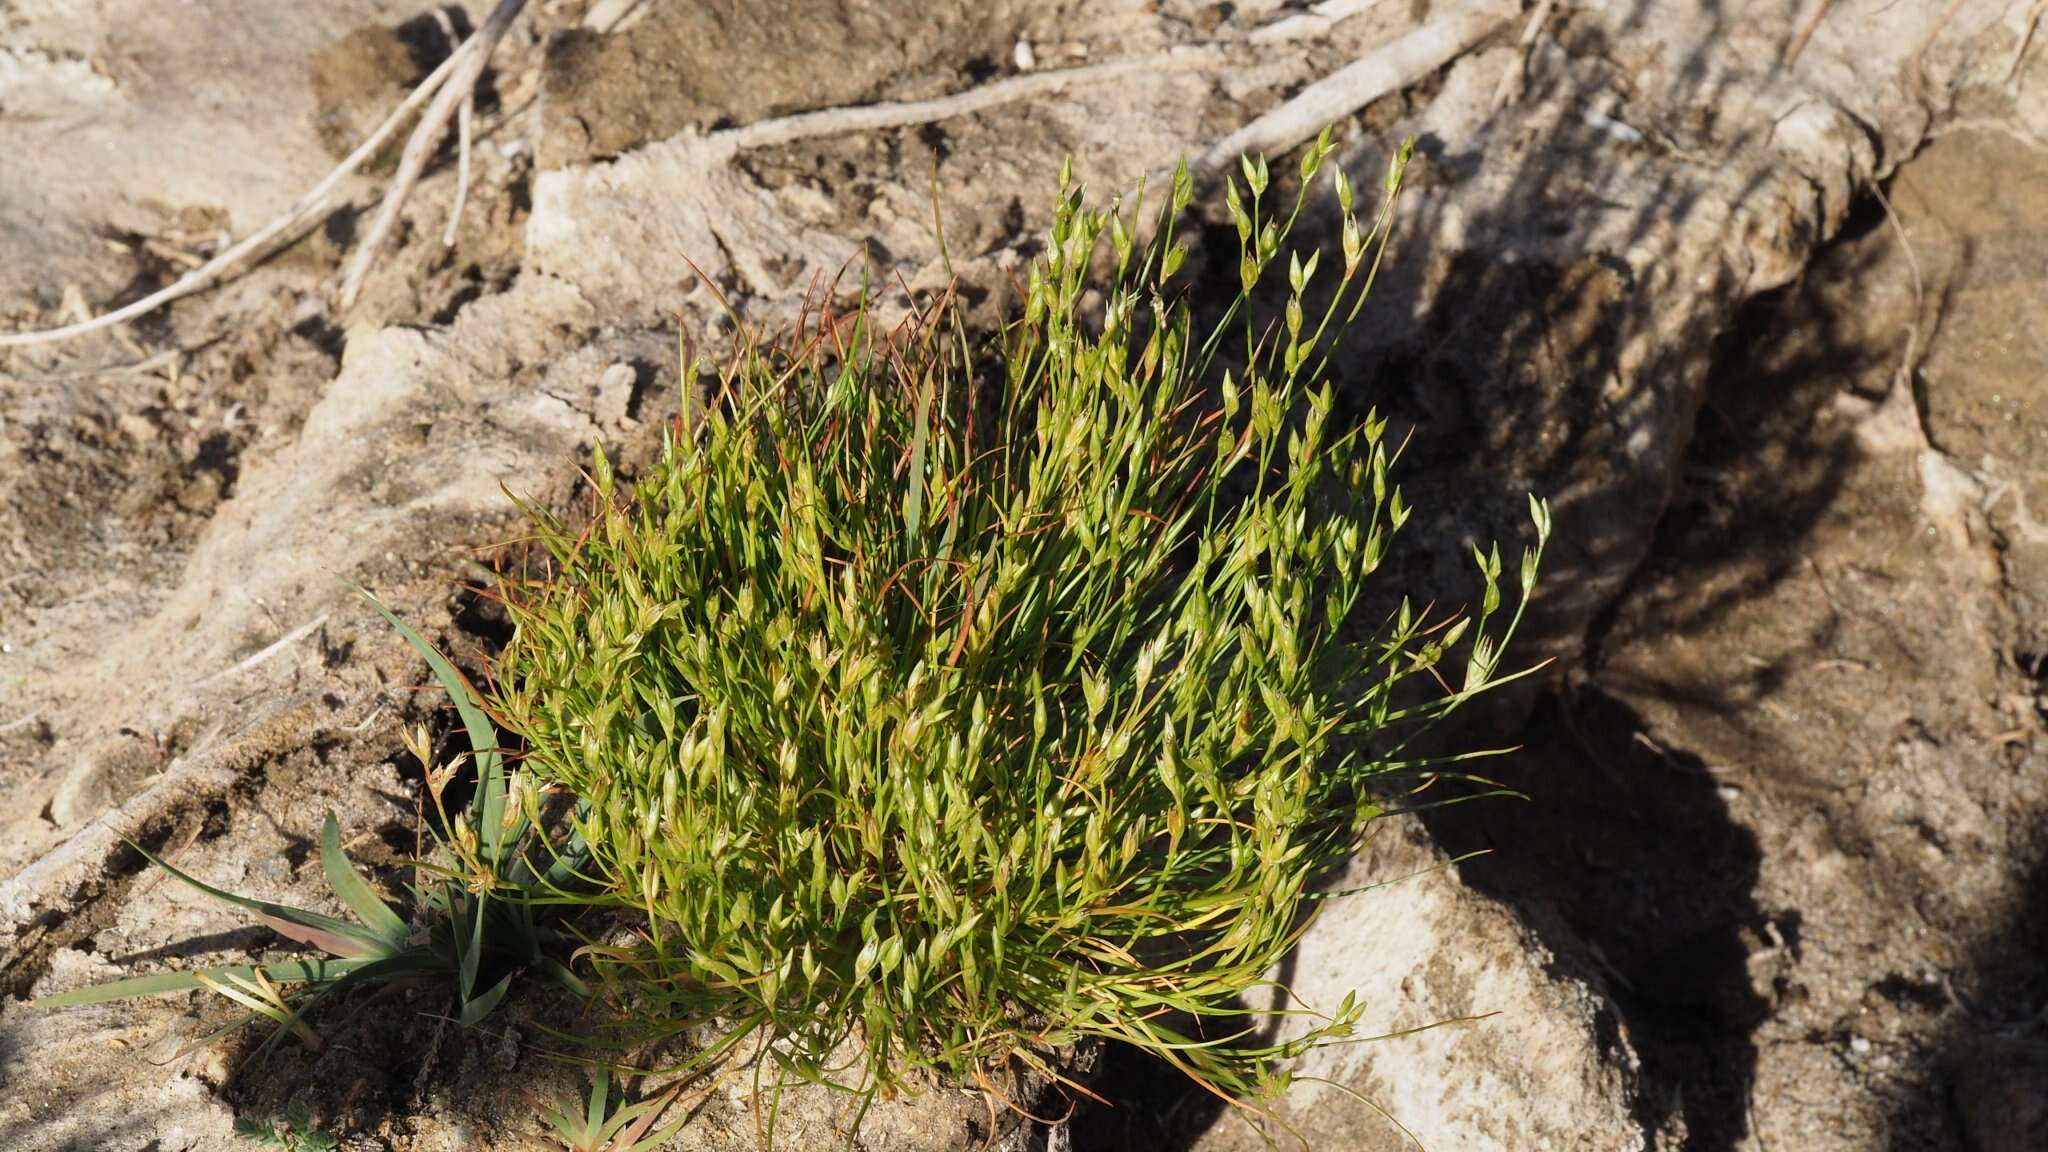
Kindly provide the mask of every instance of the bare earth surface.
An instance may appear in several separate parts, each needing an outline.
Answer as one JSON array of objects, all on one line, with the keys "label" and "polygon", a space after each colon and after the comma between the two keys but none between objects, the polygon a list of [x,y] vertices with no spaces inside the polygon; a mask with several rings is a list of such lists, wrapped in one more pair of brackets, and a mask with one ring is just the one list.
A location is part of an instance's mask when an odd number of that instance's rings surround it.
[{"label": "bare earth surface", "polygon": [[[1343,369],[1345,395],[1415,431],[1404,480],[1421,514],[1396,576],[1423,599],[1470,596],[1469,541],[1518,534],[1525,491],[1553,497],[1559,542],[1525,658],[1559,661],[1531,690],[1476,717],[1469,738],[1527,744],[1497,771],[1531,799],[1459,806],[1387,830],[1342,884],[1390,878],[1481,847],[1493,854],[1328,906],[1281,977],[1313,1003],[1357,992],[1386,1032],[1486,1012],[1489,1019],[1313,1055],[1277,1115],[1316,1149],[1439,1149],[2012,1151],[2048,1147],[2048,824],[2042,675],[2048,651],[2048,53],[2024,3],[1836,0],[1787,66],[1814,4],[1559,3],[1523,48],[1528,11],[1507,0],[1329,5],[1072,0],[1035,4],[536,0],[498,53],[481,96],[475,186],[453,247],[442,246],[455,165],[434,166],[356,308],[336,312],[338,270],[393,160],[375,161],[344,207],[245,277],[110,335],[0,354],[0,980],[0,1149],[228,1150],[236,1114],[272,1115],[298,1095],[354,1149],[548,1148],[537,1112],[575,1077],[538,1053],[548,998],[517,995],[484,1031],[443,1026],[430,990],[351,1005],[320,1020],[327,1046],[245,1066],[246,1043],[171,1058],[222,1018],[196,994],[53,1015],[18,999],[135,972],[226,961],[282,942],[155,874],[118,843],[132,834],[210,883],[304,905],[325,898],[312,841],[329,808],[386,883],[412,848],[418,779],[396,740],[401,723],[439,722],[420,667],[338,584],[361,580],[467,661],[503,634],[463,583],[518,526],[504,487],[566,508],[594,441],[643,457],[675,391],[675,331],[713,332],[719,294],[768,324],[859,251],[916,290],[945,283],[933,212],[981,320],[1011,307],[1010,275],[1036,252],[1061,159],[1101,190],[1161,175],[1358,59],[1420,61],[1395,89],[1343,114],[1340,157],[1366,188],[1406,133],[1419,150],[1392,265]],[[137,298],[283,210],[483,16],[399,1],[0,2],[0,331],[45,326]],[[937,1088],[890,1102],[855,1135],[862,1148],[1261,1148],[1268,1131],[1125,1052],[1094,1060],[1095,1103],[1048,1131],[967,1092]],[[740,1077],[706,1097],[675,1148],[754,1148],[755,1104]],[[784,1147],[842,1147],[843,1100],[802,1096],[784,1105]],[[1226,274],[1235,236],[1214,220],[1191,272]],[[1032,1110],[1059,1116],[1064,1100],[1022,1085]],[[868,123],[803,114],[861,107]]]}]

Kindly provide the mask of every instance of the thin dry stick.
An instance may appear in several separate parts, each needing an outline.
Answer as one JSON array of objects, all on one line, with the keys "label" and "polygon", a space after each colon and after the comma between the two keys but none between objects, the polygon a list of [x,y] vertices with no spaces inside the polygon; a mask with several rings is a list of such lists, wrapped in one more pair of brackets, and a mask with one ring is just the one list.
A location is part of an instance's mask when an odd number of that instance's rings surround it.
[{"label": "thin dry stick", "polygon": [[1914,53],[1913,60],[1915,73],[1924,81],[1926,58],[1941,33],[1960,9],[1965,0],[1952,0],[1934,23]]},{"label": "thin dry stick", "polygon": [[1913,320],[1908,324],[1906,346],[1890,390],[1883,402],[1884,406],[1901,405],[1903,411],[1910,413],[1909,422],[1923,451],[1932,447],[1912,389],[1912,377],[1916,368],[1919,348],[1920,324],[1925,302],[1925,287],[1921,267],[1903,222],[1881,187],[1872,182],[1871,190],[1884,210],[1889,224],[1897,236],[1911,272],[1914,300]]},{"label": "thin dry stick", "polygon": [[1800,28],[1788,46],[1782,60],[1782,66],[1789,67],[1796,61],[1819,26],[1832,4],[1834,0],[1819,0],[1816,8]]},{"label": "thin dry stick", "polygon": [[361,145],[280,216],[163,289],[112,312],[58,328],[0,335],[0,348],[24,346],[72,338],[108,328],[146,314],[207,287],[243,261],[267,250],[271,242],[318,215],[336,186],[377,153],[404,122],[434,94],[467,57],[467,43],[436,68]]},{"label": "thin dry stick", "polygon": [[[474,89],[493,50],[527,0],[500,0],[485,24],[424,81],[369,139],[288,213],[161,292],[88,322],[37,332],[0,335],[0,348],[59,340],[120,324],[208,286],[243,258],[312,215],[322,206],[329,191],[375,153],[421,104],[434,100],[410,138],[398,171],[344,281],[340,307],[351,306],[451,115],[459,116],[458,190],[443,243],[450,243],[466,199]],[[1219,47],[1195,47],[1162,54],[1008,78],[969,91],[929,100],[826,109],[762,121],[710,134],[702,143],[727,154],[829,135],[930,123],[1061,91],[1073,85],[1210,65],[1224,57]],[[1209,155],[1229,157],[1244,149],[1282,149],[1307,140],[1327,121],[1347,114],[1445,64],[1510,18],[1508,9],[1484,7],[1443,17],[1322,80],[1212,150]],[[1311,14],[1330,23],[1369,9],[1372,3],[1332,0]],[[1290,36],[1253,37],[1257,43]]]},{"label": "thin dry stick", "polygon": [[1062,70],[1037,72],[993,82],[968,91],[927,100],[842,107],[796,114],[715,132],[703,138],[708,144],[737,151],[777,146],[816,137],[923,124],[970,114],[1024,99],[1057,93],[1073,85],[1203,66],[1221,58],[1215,49],[1191,48],[1153,56],[1114,60]]},{"label": "thin dry stick", "polygon": [[[465,93],[457,114],[458,136],[458,168],[456,194],[443,235],[443,247],[453,247],[456,241],[461,217],[465,206],[471,179],[471,157],[474,104],[474,89]],[[435,14],[452,44],[459,36],[447,9],[437,9]]]},{"label": "thin dry stick", "polygon": [[443,236],[444,247],[453,247],[456,242],[459,224],[465,206],[471,179],[471,156],[474,108],[474,92],[465,94],[458,111],[458,172],[456,193]]},{"label": "thin dry stick", "polygon": [[197,682],[193,687],[204,687],[218,681],[253,669],[318,629],[328,621],[328,613],[322,614],[290,631],[269,645],[232,666],[212,674]]},{"label": "thin dry stick", "polygon": [[1536,41],[1554,9],[1556,0],[1539,0],[1518,41],[1520,56],[1503,75],[1494,93],[1492,107],[1497,112],[1520,99],[1525,83],[1530,59]]},{"label": "thin dry stick", "polygon": [[215,742],[216,732],[201,740],[198,746],[176,759],[144,790],[117,803],[86,824],[62,844],[0,884],[0,970],[6,970],[42,937],[38,928],[48,914],[66,915],[92,894],[96,885],[105,878],[107,861],[128,841],[171,813],[225,794],[247,769],[289,747],[296,747],[328,730],[330,721],[309,706],[299,705],[272,714],[226,742]]},{"label": "thin dry stick", "polygon": [[1925,293],[1923,273],[1905,226],[1881,187],[1873,183],[1870,188],[1886,214],[1888,222],[1899,239],[1902,251],[1907,260],[1912,277],[1915,310],[1913,323],[1909,327],[1909,339],[1905,365],[1900,371],[1909,372],[1919,328],[1919,319],[1924,309]]},{"label": "thin dry stick", "polygon": [[482,25],[458,51],[464,60],[458,70],[438,92],[409,139],[396,172],[372,224],[352,258],[341,288],[339,306],[345,311],[353,305],[370,270],[384,246],[403,208],[457,107],[471,96],[495,48],[527,0],[500,0]]},{"label": "thin dry stick", "polygon": [[1325,126],[1349,116],[1383,96],[1406,87],[1455,59],[1510,20],[1515,10],[1502,4],[1482,2],[1441,16],[1432,15],[1429,22],[1305,88],[1293,98],[1212,146],[1201,158],[1202,166],[1216,171],[1245,154],[1283,151],[1313,138]]},{"label": "thin dry stick", "polygon": [[2030,46],[2040,20],[2044,12],[2048,12],[2048,0],[2037,0],[2026,18],[2023,30],[2007,67],[2004,80],[2009,83],[2016,77],[2025,56]]}]

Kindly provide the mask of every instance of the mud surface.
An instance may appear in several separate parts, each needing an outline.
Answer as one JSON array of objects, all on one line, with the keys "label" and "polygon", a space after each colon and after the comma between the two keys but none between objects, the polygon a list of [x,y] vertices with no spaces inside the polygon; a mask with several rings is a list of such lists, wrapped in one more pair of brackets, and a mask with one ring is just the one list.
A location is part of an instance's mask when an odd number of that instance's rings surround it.
[{"label": "mud surface", "polygon": [[[242,278],[109,335],[0,355],[0,983],[13,996],[280,947],[274,936],[143,869],[115,833],[133,835],[214,884],[322,907],[314,836],[330,808],[379,882],[397,884],[417,830],[418,783],[397,742],[401,723],[447,727],[416,663],[337,583],[364,581],[472,668],[502,633],[462,585],[518,526],[503,489],[570,508],[593,443],[644,457],[673,388],[676,329],[714,333],[727,300],[750,322],[786,319],[807,286],[863,252],[888,280],[927,291],[956,271],[980,320],[1004,316],[1014,272],[1037,251],[1062,158],[1100,188],[1128,187],[1434,20],[1476,11],[1496,29],[1478,48],[1369,104],[1339,125],[1342,163],[1369,188],[1398,137],[1418,139],[1399,243],[1342,375],[1347,407],[1377,406],[1413,437],[1404,472],[1419,520],[1397,575],[1422,598],[1470,595],[1469,542],[1516,534],[1525,491],[1554,496],[1560,540],[1525,652],[1559,664],[1471,724],[1470,740],[1526,745],[1495,773],[1530,799],[1444,808],[1357,864],[1362,877],[1492,851],[1324,915],[1289,976],[1330,996],[1354,981],[1390,1030],[1466,1013],[1495,1019],[1346,1050],[1280,1110],[1316,1147],[1399,1148],[1405,1124],[1433,1148],[2013,1150],[2048,1146],[2044,670],[2048,670],[2048,194],[2048,47],[2023,44],[2027,5],[1838,4],[1787,68],[1805,12],[1644,3],[1563,4],[1524,52],[1516,4],[1383,5],[1304,33],[1305,5],[1272,2],[726,3],[535,0],[479,89],[474,185],[454,245],[442,245],[456,165],[444,146],[354,311],[336,310],[333,286],[392,160],[381,156],[318,226]],[[180,8],[110,1],[0,6],[0,155],[37,159],[0,165],[0,318],[9,330],[57,322],[149,293],[289,204],[472,28],[484,6],[224,0]],[[559,1002],[519,995],[481,1032],[446,1026],[438,999],[415,989],[326,1019],[327,1048],[245,1065],[248,1043],[196,1047],[222,1012],[195,994],[53,1015],[0,1001],[0,1149],[232,1149],[231,1121],[304,1100],[355,1149],[546,1148],[537,1112],[575,1080],[540,1051]],[[1244,1118],[1158,1066],[1111,1048],[1065,1127],[1039,1130],[976,1094],[937,1090],[896,1101],[860,1137],[866,1147],[1257,1147]],[[970,92],[1072,68],[1080,78],[955,116],[746,142],[744,131],[793,114]],[[677,1148],[753,1147],[755,1103],[738,1090],[709,1097]],[[788,1147],[839,1147],[840,1101],[793,1104]],[[1194,277],[1230,274],[1235,233],[1214,217],[1189,265]]]}]

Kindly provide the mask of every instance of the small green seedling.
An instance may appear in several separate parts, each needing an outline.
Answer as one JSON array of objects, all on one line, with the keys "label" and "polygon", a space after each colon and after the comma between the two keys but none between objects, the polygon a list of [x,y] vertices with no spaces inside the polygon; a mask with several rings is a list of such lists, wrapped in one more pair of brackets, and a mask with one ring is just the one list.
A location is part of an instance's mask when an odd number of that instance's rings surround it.
[{"label": "small green seedling", "polygon": [[315,1126],[309,1108],[299,1101],[289,1105],[281,1122],[268,1122],[252,1118],[237,1118],[233,1131],[238,1137],[262,1147],[278,1149],[284,1152],[336,1152],[340,1143],[334,1135]]},{"label": "small green seedling", "polygon": [[680,1087],[672,1088],[658,1096],[632,1105],[611,1098],[609,1072],[600,1068],[594,1073],[589,1093],[583,1102],[566,1096],[543,1116],[570,1152],[651,1152],[671,1139],[688,1120],[687,1114],[657,1132],[648,1132],[680,1092]]}]

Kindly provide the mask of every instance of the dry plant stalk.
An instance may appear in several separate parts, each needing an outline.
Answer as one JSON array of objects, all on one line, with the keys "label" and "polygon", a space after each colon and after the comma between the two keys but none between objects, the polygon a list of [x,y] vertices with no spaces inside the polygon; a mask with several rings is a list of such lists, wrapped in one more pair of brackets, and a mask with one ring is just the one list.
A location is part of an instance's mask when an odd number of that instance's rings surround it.
[{"label": "dry plant stalk", "polygon": [[[0,348],[28,346],[76,338],[132,320],[212,286],[233,271],[279,247],[328,210],[337,187],[372,158],[423,105],[433,101],[409,141],[400,170],[384,200],[376,222],[353,263],[343,290],[344,307],[352,302],[369,265],[386,240],[392,224],[457,106],[467,108],[488,59],[527,0],[500,0],[483,27],[457,48],[352,152],[282,214],[160,290],[111,312],[52,329],[0,334]],[[465,130],[457,206],[459,212],[467,185],[467,134]]]}]

